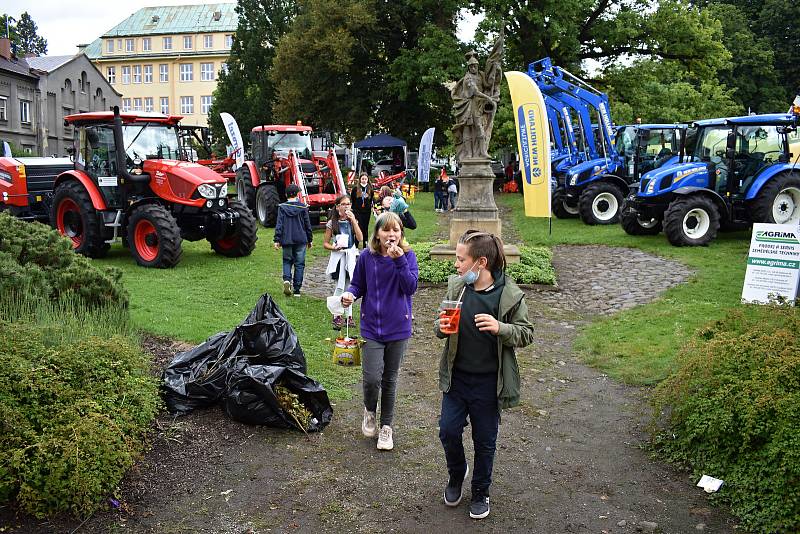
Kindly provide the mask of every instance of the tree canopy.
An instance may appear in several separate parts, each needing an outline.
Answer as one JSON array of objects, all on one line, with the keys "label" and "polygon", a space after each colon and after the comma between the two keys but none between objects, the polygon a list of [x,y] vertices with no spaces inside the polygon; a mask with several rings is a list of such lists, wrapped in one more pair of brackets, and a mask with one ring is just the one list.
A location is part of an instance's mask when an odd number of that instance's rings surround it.
[{"label": "tree canopy", "polygon": [[7,14],[3,14],[0,18],[0,30],[5,31],[7,27],[12,51],[17,57],[31,54],[38,56],[47,54],[47,40],[37,34],[37,26],[31,17],[27,12],[23,12],[18,20]]}]

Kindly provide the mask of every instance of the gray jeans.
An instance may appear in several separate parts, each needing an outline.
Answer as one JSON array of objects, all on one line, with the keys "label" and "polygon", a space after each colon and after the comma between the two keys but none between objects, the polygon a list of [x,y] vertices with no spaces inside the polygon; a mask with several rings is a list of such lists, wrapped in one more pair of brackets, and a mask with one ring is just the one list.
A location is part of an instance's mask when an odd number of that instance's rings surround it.
[{"label": "gray jeans", "polygon": [[383,343],[374,340],[366,339],[361,352],[362,364],[364,404],[368,411],[375,412],[377,408],[379,392],[381,402],[380,425],[392,426],[396,393],[398,373],[408,344],[408,339]]}]

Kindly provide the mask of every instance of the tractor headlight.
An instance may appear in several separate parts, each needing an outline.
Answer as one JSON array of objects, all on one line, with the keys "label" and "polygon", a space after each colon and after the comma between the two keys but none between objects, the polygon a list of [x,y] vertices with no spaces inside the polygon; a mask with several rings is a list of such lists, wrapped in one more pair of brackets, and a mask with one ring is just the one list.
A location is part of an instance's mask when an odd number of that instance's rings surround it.
[{"label": "tractor headlight", "polygon": [[647,194],[653,194],[655,190],[656,182],[658,180],[652,179],[648,184],[646,190]]},{"label": "tractor headlight", "polygon": [[202,184],[198,186],[198,191],[202,197],[209,199],[213,199],[217,198],[217,191],[215,187],[211,185],[207,184]]},{"label": "tractor headlight", "polygon": [[219,187],[218,198],[223,198],[227,197],[228,191],[228,184],[226,183],[224,184],[223,184]]},{"label": "tractor headlight", "polygon": [[569,181],[569,185],[573,186],[576,185],[578,178],[577,174],[572,174],[570,177]]}]

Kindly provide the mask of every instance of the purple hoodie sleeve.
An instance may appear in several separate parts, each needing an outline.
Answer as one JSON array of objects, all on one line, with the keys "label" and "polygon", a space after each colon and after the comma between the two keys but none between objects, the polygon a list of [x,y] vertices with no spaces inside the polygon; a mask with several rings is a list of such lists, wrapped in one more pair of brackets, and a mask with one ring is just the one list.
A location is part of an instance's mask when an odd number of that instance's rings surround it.
[{"label": "purple hoodie sleeve", "polygon": [[366,288],[366,265],[367,257],[371,252],[364,251],[359,256],[347,291],[354,295],[355,300],[364,295]]},{"label": "purple hoodie sleeve", "polygon": [[416,257],[412,250],[398,258],[394,259],[394,264],[400,278],[400,288],[405,295],[412,295],[416,292],[418,277],[418,265]]}]

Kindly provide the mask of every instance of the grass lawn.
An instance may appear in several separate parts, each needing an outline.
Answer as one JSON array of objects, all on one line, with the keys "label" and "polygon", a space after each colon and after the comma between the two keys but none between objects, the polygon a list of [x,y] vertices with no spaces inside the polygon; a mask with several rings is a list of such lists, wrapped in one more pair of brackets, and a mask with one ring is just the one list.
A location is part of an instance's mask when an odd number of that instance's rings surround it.
[{"label": "grass lawn", "polygon": [[552,235],[548,235],[548,219],[525,218],[521,195],[503,195],[499,201],[513,209],[515,225],[526,244],[551,246],[561,244],[597,244],[636,248],[683,263],[696,271],[695,276],[687,283],[669,290],[657,301],[594,322],[581,333],[576,346],[583,354],[586,362],[626,382],[634,384],[651,384],[661,380],[671,371],[676,354],[696,329],[709,321],[722,318],[727,310],[739,304],[744,277],[750,232],[721,233],[708,247],[679,248],[671,246],[662,232],[656,236],[628,236],[619,225],[603,226],[586,226],[578,219],[562,220],[554,217],[552,221]]},{"label": "grass lawn", "polygon": [[[334,332],[330,327],[330,315],[323,300],[305,295],[300,298],[285,298],[282,293],[281,252],[272,248],[274,229],[259,228],[257,247],[250,257],[232,259],[216,255],[205,240],[183,243],[183,258],[175,268],[166,270],[142,268],[136,265],[129,252],[118,243],[114,245],[105,259],[95,261],[103,265],[112,265],[123,270],[123,283],[130,294],[132,319],[136,328],[159,335],[199,344],[212,334],[232,329],[246,316],[264,292],[272,295],[296,331],[307,358],[309,375],[324,384],[332,398],[343,398],[350,395],[349,386],[360,378],[360,370],[332,365],[331,360],[332,344],[324,339],[334,337]],[[406,234],[410,242],[428,241],[436,228],[437,215],[433,211],[433,193],[421,193],[409,204],[419,228]],[[307,259],[307,269],[314,262],[327,261],[328,252],[322,248],[323,230],[315,230],[315,243]]]}]

